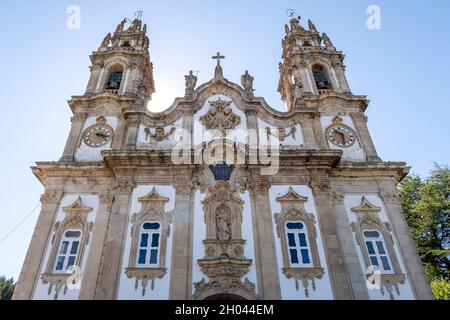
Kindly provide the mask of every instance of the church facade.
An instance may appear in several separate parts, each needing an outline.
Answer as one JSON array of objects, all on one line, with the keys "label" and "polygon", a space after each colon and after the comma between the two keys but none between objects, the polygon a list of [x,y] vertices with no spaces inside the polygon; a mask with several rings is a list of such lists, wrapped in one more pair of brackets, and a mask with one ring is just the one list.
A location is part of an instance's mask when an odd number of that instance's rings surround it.
[{"label": "church facade", "polygon": [[69,105],[73,113],[71,128],[62,157],[55,162],[38,162],[31,170],[45,187],[41,200],[41,210],[14,294],[14,299],[125,299],[148,300],[184,299],[278,299],[301,300],[336,299],[431,299],[432,295],[401,209],[396,186],[409,172],[404,162],[383,162],[378,156],[367,127],[366,109],[369,103],[365,96],[353,94],[346,79],[343,53],[338,51],[325,33],[321,34],[310,20],[305,28],[298,18],[292,18],[285,27],[278,89],[287,108],[282,112],[271,108],[263,98],[254,95],[253,78],[246,70],[239,85],[226,79],[220,61],[226,57],[217,52],[214,78],[197,87],[197,76],[191,71],[185,78],[186,93],[163,112],[151,113],[146,106],[155,90],[146,26],[138,19],[131,21],[124,19],[91,56],[91,75],[84,95],[71,97]]}]

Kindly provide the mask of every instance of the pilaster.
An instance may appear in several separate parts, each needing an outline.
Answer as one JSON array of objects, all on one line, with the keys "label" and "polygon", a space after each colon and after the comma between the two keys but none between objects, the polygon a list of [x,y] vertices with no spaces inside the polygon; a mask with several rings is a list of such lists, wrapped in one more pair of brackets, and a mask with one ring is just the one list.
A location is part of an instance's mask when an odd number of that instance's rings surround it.
[{"label": "pilaster", "polygon": [[337,218],[331,202],[331,197],[329,181],[322,179],[325,177],[312,177],[311,186],[314,192],[318,214],[318,219],[322,235],[324,248],[326,256],[329,274],[330,279],[335,299],[340,300],[348,300],[353,299],[353,296],[348,277],[342,247],[337,228]]},{"label": "pilaster", "polygon": [[192,203],[191,199],[193,190],[191,185],[176,185],[176,191],[174,215],[172,250],[171,274],[169,299],[176,300],[181,300],[190,299],[192,294],[191,271],[192,262],[189,258],[192,256],[193,244],[191,216],[192,214]]},{"label": "pilaster", "polygon": [[20,275],[14,291],[13,298],[15,300],[27,300],[32,299],[36,282],[39,281],[39,273],[42,267],[49,238],[52,231],[56,211],[63,193],[58,190],[46,190],[40,199],[41,203],[41,211],[35,227]]},{"label": "pilaster", "polygon": [[118,116],[118,122],[115,134],[112,143],[112,149],[114,150],[118,150],[122,149],[123,145],[124,137],[126,130],[126,121],[123,115],[122,114]]},{"label": "pilaster", "polygon": [[138,119],[127,119],[127,123],[126,144],[126,149],[136,149],[137,138],[138,132],[138,128],[140,124],[140,120]]},{"label": "pilaster", "polygon": [[411,236],[410,230],[401,209],[400,198],[396,189],[394,186],[384,186],[382,190],[380,190],[380,195],[384,203],[399,247],[397,248],[403,260],[409,280],[409,282],[414,292],[416,299],[421,300],[433,300],[434,298],[433,294],[426,276],[415,244]]},{"label": "pilaster", "polygon": [[109,218],[115,193],[106,191],[99,194],[99,204],[96,219],[92,233],[92,239],[89,250],[88,255],[87,263],[83,273],[83,279],[79,299],[82,300],[90,300],[94,299],[96,286],[99,276],[103,247],[105,241],[108,223],[108,218]]},{"label": "pilaster", "polygon": [[59,161],[73,161],[74,157],[78,144],[79,139],[82,133],[83,126],[85,121],[87,117],[87,113],[75,113],[71,119],[71,127],[64,151],[62,157]]},{"label": "pilaster", "polygon": [[351,289],[353,294],[353,298],[357,300],[368,300],[369,296],[367,290],[366,279],[361,267],[350,224],[344,203],[345,196],[343,192],[336,191],[332,193],[332,203],[336,217],[336,221],[337,233],[340,240],[344,263],[346,264],[347,276],[350,281]]},{"label": "pilaster", "polygon": [[368,162],[377,162],[381,161],[377,153],[372,139],[368,130],[367,123],[367,117],[362,113],[352,113],[351,116],[358,131],[361,138],[361,142],[366,154],[366,158]]},{"label": "pilaster", "polygon": [[254,232],[256,255],[256,264],[258,283],[258,294],[262,300],[277,300],[281,299],[281,294],[277,261],[275,246],[275,237],[272,224],[273,217],[271,211],[268,191],[270,185],[265,181],[256,181],[250,186],[251,194],[253,222],[255,225]]},{"label": "pilaster", "polygon": [[134,186],[132,182],[126,180],[118,182],[114,190],[116,193],[109,218],[103,250],[97,285],[95,292],[94,299],[107,300],[111,300],[117,298],[117,287],[120,274],[123,249],[125,242],[126,231],[129,219],[129,210],[131,198],[131,193]]}]

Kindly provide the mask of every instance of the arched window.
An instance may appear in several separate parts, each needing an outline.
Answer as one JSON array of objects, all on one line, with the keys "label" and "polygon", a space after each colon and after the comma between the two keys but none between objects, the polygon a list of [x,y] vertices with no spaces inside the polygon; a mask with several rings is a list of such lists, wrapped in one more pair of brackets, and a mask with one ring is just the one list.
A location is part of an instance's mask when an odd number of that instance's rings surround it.
[{"label": "arched window", "polygon": [[141,231],[139,239],[139,249],[136,264],[140,267],[149,267],[158,265],[158,258],[160,243],[160,229],[160,223],[156,222],[146,222],[142,224]]},{"label": "arched window", "polygon": [[309,246],[308,242],[308,238],[307,231],[305,225],[301,222],[298,221],[294,222],[286,222],[286,233],[289,253],[290,261],[290,265],[293,267],[307,267],[312,265]]},{"label": "arched window", "polygon": [[122,82],[123,74],[124,69],[122,65],[118,64],[116,64],[109,68],[108,67],[109,75],[105,85],[105,89],[110,90],[119,90]]},{"label": "arched window", "polygon": [[310,42],[307,40],[306,39],[303,43],[303,46],[306,47],[311,47],[312,46]]},{"label": "arched window", "polygon": [[382,272],[388,273],[392,273],[393,271],[383,238],[379,231],[375,230],[364,230],[363,234],[365,245],[369,258],[371,265],[379,267]]},{"label": "arched window", "polygon": [[122,79],[122,72],[112,72],[109,77],[106,85],[106,89],[109,89],[118,90],[120,87]]},{"label": "arched window", "polygon": [[54,273],[65,273],[70,267],[75,265],[80,246],[82,232],[78,230],[66,230],[61,239],[56,258],[54,269]]},{"label": "arched window", "polygon": [[131,45],[129,41],[124,41],[121,46],[124,47],[130,47]]},{"label": "arched window", "polygon": [[323,90],[332,89],[331,83],[330,83],[326,74],[326,72],[325,68],[321,65],[317,64],[313,66],[312,70],[317,89],[319,90]]}]

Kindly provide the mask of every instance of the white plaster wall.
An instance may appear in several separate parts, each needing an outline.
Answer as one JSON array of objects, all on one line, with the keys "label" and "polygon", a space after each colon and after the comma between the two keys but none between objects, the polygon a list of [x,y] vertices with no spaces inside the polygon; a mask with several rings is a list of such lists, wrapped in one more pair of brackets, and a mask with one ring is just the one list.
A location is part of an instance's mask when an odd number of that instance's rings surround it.
[{"label": "white plaster wall", "polygon": [[[175,135],[171,135],[168,139],[164,139],[164,141],[158,142],[152,139],[146,140],[145,127],[149,127],[152,135],[155,133],[156,127],[146,126],[142,124],[138,127],[137,148],[156,147],[170,147],[176,145],[181,141],[176,141],[173,139]],[[182,128],[182,120],[180,117],[175,123],[171,125],[163,126],[166,134],[170,132],[171,128],[174,128],[178,130]]]},{"label": "white plaster wall", "polygon": [[[364,151],[362,148],[361,143],[357,137],[354,137],[358,140],[351,147],[347,148],[340,148],[329,142],[327,138],[325,137],[327,141],[330,148],[337,150],[343,150],[343,154],[342,159],[346,160],[359,161],[365,161]],[[332,121],[335,117],[326,116],[321,117],[321,122],[324,136],[327,128],[332,125]],[[347,116],[340,116],[343,120],[343,124],[344,124],[351,128],[356,132],[353,122],[351,118]]]},{"label": "white plaster wall", "polygon": [[[102,161],[101,150],[110,150],[112,141],[103,146],[97,148],[93,148],[89,146],[84,143],[83,137],[81,137],[80,144],[76,152],[75,157],[75,161]],[[82,130],[82,136],[86,129],[92,125],[95,125],[97,117],[90,117],[86,119],[84,126]],[[117,126],[118,121],[116,117],[105,117],[109,126],[115,131]]]},{"label": "white plaster wall", "polygon": [[[193,138],[194,148],[198,146],[203,142],[207,143],[218,138],[208,133],[206,129],[200,121],[200,118],[207,113],[208,113],[211,108],[209,101],[215,101],[219,99],[227,101],[233,100],[227,96],[220,94],[209,96],[205,103],[199,111],[194,115],[193,122]],[[230,140],[239,143],[245,144],[248,136],[247,132],[246,119],[245,113],[238,109],[233,101],[230,106],[234,114],[240,117],[240,124],[235,127],[232,135],[226,137]]]},{"label": "white plaster wall", "polygon": [[[329,273],[326,261],[321,232],[316,207],[311,189],[307,186],[299,185],[293,185],[292,187],[294,191],[300,195],[308,198],[308,200],[305,204],[305,210],[309,213],[313,214],[316,218],[316,224],[315,224],[317,235],[316,242],[320,260],[321,267],[324,268],[324,276],[320,279],[316,279],[316,290],[313,289],[310,281],[308,289],[309,291],[309,297],[306,297],[303,287],[300,280],[298,292],[296,289],[294,279],[287,279],[281,270],[284,266],[281,245],[281,239],[277,237],[276,225],[273,218],[273,227],[275,237],[276,253],[278,263],[279,273],[278,271],[282,297],[283,300],[329,300],[333,299],[333,295],[329,277]],[[277,197],[286,195],[289,190],[289,185],[281,185],[279,186],[271,186],[269,193],[270,203],[273,217],[277,213],[281,212],[281,205],[276,200]]]},{"label": "white plaster wall", "polygon": [[194,198],[194,223],[193,228],[194,232],[193,243],[192,278],[193,282],[192,287],[192,293],[195,293],[194,283],[198,282],[205,278],[205,282],[209,280],[208,277],[201,272],[200,267],[197,262],[198,259],[204,259],[204,246],[202,241],[206,238],[206,227],[203,210],[201,202],[205,199],[206,194],[196,190]]},{"label": "white plaster wall", "polygon": [[[274,145],[278,141],[278,144],[284,146],[289,146],[304,147],[304,142],[303,133],[300,124],[285,126],[286,134],[289,134],[292,127],[296,127],[295,138],[291,135],[286,138],[283,142],[279,141],[277,140],[280,138],[272,136],[270,140],[270,145]],[[278,127],[271,125],[264,121],[258,118],[258,129],[259,141],[261,145],[268,145],[266,128],[269,127],[272,134],[278,134]]]},{"label": "white plaster wall", "polygon": [[[371,203],[376,206],[382,208],[379,214],[380,219],[384,222],[390,222],[388,218],[384,204],[378,195],[346,195],[344,202],[349,220],[350,224],[357,221],[356,214],[350,210],[361,205],[363,196]],[[410,300],[415,299],[412,289],[411,290],[409,275],[404,285],[399,285],[400,296],[393,292],[395,299],[402,300]],[[368,288],[369,296],[371,300],[390,300],[389,294],[385,289],[385,295],[382,294],[380,289],[374,289]],[[400,254],[397,240],[394,234],[391,232],[395,243],[394,248],[400,267],[402,273],[406,274],[404,264]],[[359,260],[363,274],[366,274],[366,269],[363,256],[361,249],[361,246],[357,245],[355,239],[355,245],[357,248]],[[354,232],[352,236],[356,236]]]},{"label": "white plaster wall", "polygon": [[[202,241],[206,238],[206,228],[203,210],[201,202],[205,199],[205,194],[197,190],[195,194],[194,215],[194,226],[193,257],[193,278],[192,293],[196,292],[195,291],[194,283],[198,282],[205,278],[205,281],[208,281],[208,277],[202,273],[196,260],[204,258],[204,245]],[[256,281],[255,250],[253,238],[253,232],[252,217],[250,197],[248,191],[239,195],[244,202],[242,222],[242,238],[247,241],[244,246],[244,254],[247,259],[251,259],[252,263],[246,276],[242,280],[244,280],[247,276],[248,280],[255,284],[256,293],[258,294],[258,285]]]},{"label": "white plaster wall", "polygon": [[[37,284],[33,296],[33,300],[53,300],[55,291],[53,288],[50,294],[48,294],[48,288],[49,284],[43,284],[40,278],[41,274],[45,273],[52,248],[51,241],[54,234],[53,227],[52,232],[48,240],[47,248],[44,257],[43,264],[38,275]],[[84,248],[83,256],[80,268],[81,270],[81,278],[80,282],[76,284],[76,286],[72,288],[68,288],[67,293],[63,295],[63,290],[62,288],[58,295],[58,300],[76,300],[78,299],[83,279],[83,275],[89,253],[90,243]],[[87,221],[95,223],[95,218],[97,213],[98,203],[98,197],[95,195],[80,195],[81,197],[82,204],[93,209],[88,215]],[[62,198],[57,211],[55,223],[64,220],[66,214],[63,212],[62,208],[73,204],[77,199],[79,195],[67,195]],[[54,242],[54,246],[59,246],[59,243]],[[94,238],[92,234],[90,236],[90,241]]]},{"label": "white plaster wall", "polygon": [[[142,288],[140,280],[137,289],[135,289],[135,278],[128,278],[125,271],[129,264],[129,259],[131,247],[131,228],[132,226],[129,220],[128,221],[125,244],[122,258],[122,262],[117,299],[126,300],[168,300],[169,296],[172,253],[173,225],[170,225],[171,231],[167,240],[166,253],[165,252],[166,259],[165,261],[167,272],[162,279],[155,279],[154,286],[154,290],[151,290],[151,282],[147,284],[145,295],[142,297]],[[153,185],[142,185],[137,187],[133,190],[129,217],[131,220],[132,215],[139,212],[141,208],[141,204],[138,200],[138,198],[145,196],[154,188],[159,195],[169,198],[169,200],[164,207],[165,213],[174,210],[175,198],[175,189],[173,186]]]}]

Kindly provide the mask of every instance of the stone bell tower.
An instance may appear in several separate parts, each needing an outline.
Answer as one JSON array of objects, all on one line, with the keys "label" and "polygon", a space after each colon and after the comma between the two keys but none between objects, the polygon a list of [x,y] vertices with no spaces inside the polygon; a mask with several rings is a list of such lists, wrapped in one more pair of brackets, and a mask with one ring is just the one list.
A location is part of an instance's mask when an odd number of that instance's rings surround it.
[{"label": "stone bell tower", "polygon": [[290,26],[285,25],[285,30],[286,34],[282,42],[283,51],[282,56],[283,61],[279,64],[280,70],[280,76],[278,89],[287,108],[289,110],[302,106],[304,97],[319,97],[324,94],[336,92],[337,93],[352,94],[345,76],[344,56],[341,51],[337,51],[328,36],[324,33],[320,34],[311,20],[307,21],[309,30],[304,28],[300,22],[300,17],[290,19]]},{"label": "stone bell tower", "polygon": [[87,86],[85,95],[89,96],[106,93],[115,94],[121,96],[139,96],[140,107],[144,107],[151,98],[151,94],[155,92],[152,65],[150,61],[149,49],[149,39],[146,34],[147,30],[147,24],[142,25],[142,20],[136,19],[130,23],[128,19],[124,19],[117,27],[113,34],[109,33],[106,35],[99,48],[90,57],[92,63],[90,79]]}]

